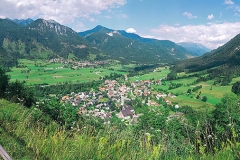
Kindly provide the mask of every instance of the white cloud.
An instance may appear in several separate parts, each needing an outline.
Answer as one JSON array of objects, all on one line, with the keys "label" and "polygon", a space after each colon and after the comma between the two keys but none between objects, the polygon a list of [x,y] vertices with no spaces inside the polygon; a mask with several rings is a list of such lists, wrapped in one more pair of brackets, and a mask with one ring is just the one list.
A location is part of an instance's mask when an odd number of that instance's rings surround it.
[{"label": "white cloud", "polygon": [[219,16],[219,18],[222,18],[222,15],[224,14],[220,13]]},{"label": "white cloud", "polygon": [[107,19],[113,18],[110,16],[105,16],[106,20]]},{"label": "white cloud", "polygon": [[193,16],[192,13],[185,12],[181,15],[188,17],[190,19],[197,18],[197,16]]},{"label": "white cloud", "polygon": [[240,6],[236,5],[234,11],[240,12]]},{"label": "white cloud", "polygon": [[208,15],[207,19],[210,20],[211,20],[215,17],[213,16],[215,15],[212,14]]},{"label": "white cloud", "polygon": [[151,31],[154,35],[155,36],[151,38],[154,38],[163,40],[165,39],[173,41],[177,43],[180,42],[190,42],[199,43],[204,45],[212,49],[214,49],[218,47],[223,45],[240,32],[240,22],[231,23],[227,22],[223,22],[225,23],[210,23],[206,25],[195,25],[178,26],[180,27],[175,26],[161,25],[157,28],[151,30]]},{"label": "white cloud", "polygon": [[124,19],[129,17],[125,14],[119,14],[118,18],[119,17],[120,18],[124,18]]},{"label": "white cloud", "polygon": [[91,22],[95,22],[97,21],[93,18],[89,18],[89,21]]},{"label": "white cloud", "polygon": [[78,18],[82,18],[89,19],[90,21],[94,20],[89,16],[93,14],[98,14],[105,10],[109,10],[112,8],[116,8],[125,4],[127,0],[70,0],[66,1],[62,0],[30,0],[32,1],[26,0],[1,0],[0,11],[0,17],[16,18],[20,19],[31,18],[35,18],[33,17],[48,19],[53,19],[60,23],[67,23],[74,22],[74,19]]},{"label": "white cloud", "polygon": [[235,3],[231,0],[225,0],[224,3],[224,4],[228,4],[233,5]]},{"label": "white cloud", "polygon": [[137,31],[133,28],[129,28],[125,31],[128,33],[136,33]]}]

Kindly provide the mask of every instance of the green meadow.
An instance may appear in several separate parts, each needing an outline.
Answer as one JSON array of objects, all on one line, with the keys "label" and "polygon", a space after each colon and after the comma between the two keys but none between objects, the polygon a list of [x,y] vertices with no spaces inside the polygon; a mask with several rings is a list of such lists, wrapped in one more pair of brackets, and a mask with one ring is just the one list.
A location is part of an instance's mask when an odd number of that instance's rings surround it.
[{"label": "green meadow", "polygon": [[153,79],[157,80],[162,79],[167,76],[168,73],[170,73],[170,70],[169,69],[164,67],[159,67],[161,68],[158,68],[157,67],[156,72],[151,72],[147,74],[135,76],[130,78],[131,81],[142,80],[146,80]]},{"label": "green meadow", "polygon": [[[197,108],[208,105],[208,106],[212,107],[221,101],[221,97],[222,98],[224,94],[229,93],[231,92],[231,88],[233,83],[240,81],[240,77],[234,78],[230,84],[231,85],[225,86],[213,85],[214,81],[210,80],[205,82],[201,82],[197,84],[194,84],[197,79],[197,77],[191,77],[183,78],[179,78],[185,76],[184,75],[188,76],[196,73],[198,72],[187,74],[186,74],[182,72],[178,74],[179,79],[168,81],[163,81],[162,85],[157,86],[153,85],[152,87],[154,91],[155,90],[159,92],[166,91],[164,92],[172,93],[177,96],[173,98],[166,98],[172,102],[178,103],[180,106],[187,105]],[[146,74],[132,77],[129,79],[133,82],[137,80],[146,80],[153,79],[158,80],[168,76],[166,75],[171,71],[167,68],[163,67],[156,69],[159,71],[155,72],[153,72]],[[195,92],[192,92],[189,96],[187,93],[188,89],[192,89],[196,86],[199,86],[202,85],[202,88]],[[171,83],[179,84],[183,84],[182,85],[181,87],[169,90],[169,87]],[[207,98],[207,102],[204,102],[200,99],[196,99],[197,95],[200,95],[201,97],[206,96]]]},{"label": "green meadow", "polygon": [[[86,82],[95,80],[99,80],[100,78],[115,72],[116,73],[120,74],[124,74],[126,72],[123,72],[119,71],[121,67],[120,65],[116,66],[109,66],[104,68],[102,67],[92,68],[94,67],[86,68],[80,68],[76,70],[71,69],[69,65],[64,67],[64,65],[60,63],[47,63],[43,61],[40,60],[36,61],[32,61],[24,59],[21,59],[19,62],[25,66],[27,66],[23,68],[19,68],[13,67],[11,72],[7,72],[11,77],[11,81],[19,80],[20,81],[25,81],[27,85],[34,84],[54,84],[66,82]],[[110,70],[109,68],[113,68],[115,70]],[[40,65],[34,65],[36,64],[42,64]]]}]

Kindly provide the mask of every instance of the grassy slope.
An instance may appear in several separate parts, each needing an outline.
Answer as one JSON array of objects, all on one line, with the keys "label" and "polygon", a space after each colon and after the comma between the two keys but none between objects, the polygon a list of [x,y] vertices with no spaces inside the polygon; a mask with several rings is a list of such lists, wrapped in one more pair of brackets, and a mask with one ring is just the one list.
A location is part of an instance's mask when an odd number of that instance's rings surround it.
[{"label": "grassy slope", "polygon": [[17,138],[7,132],[1,127],[0,128],[0,135],[1,135],[0,139],[0,143],[9,155],[11,157],[15,157],[15,159],[36,159],[36,157],[34,153],[31,149],[27,148],[26,149],[26,144],[24,142]]},{"label": "grassy slope", "polygon": [[[91,128],[81,128],[77,133],[77,131],[69,133],[52,121],[47,125],[43,123],[44,116],[40,114],[40,112],[36,110],[29,110],[15,104],[12,104],[4,100],[0,100],[0,119],[1,121],[0,126],[4,128],[8,133],[12,133],[15,139],[20,139],[23,143],[23,148],[15,148],[15,154],[10,155],[15,159],[21,156],[21,151],[29,148],[33,150],[33,154],[35,158],[40,159],[104,159],[156,159],[160,155],[155,151],[162,151],[163,148],[156,146],[154,151],[150,146],[145,146],[151,143],[135,139],[139,137],[134,137],[131,130],[121,131],[116,131],[115,129],[106,127],[108,133],[102,132],[95,136],[90,134]],[[13,153],[11,151],[12,144],[8,144],[3,147],[8,149],[9,153]],[[27,152],[25,156],[29,156]]]},{"label": "grassy slope", "polygon": [[228,147],[221,151],[216,152],[214,156],[205,154],[199,155],[191,152],[183,157],[180,157],[174,152],[170,154],[164,150],[164,145],[155,145],[153,141],[150,144],[151,137],[141,136],[134,135],[132,129],[118,130],[111,127],[107,127],[96,135],[92,135],[89,126],[70,132],[67,131],[63,128],[48,119],[46,115],[42,115],[41,112],[35,109],[27,109],[16,104],[13,104],[4,100],[0,100],[0,128],[1,135],[0,142],[13,159],[74,159],[107,159],[137,159],[141,160],[150,159],[200,159],[207,160],[233,159],[233,152]]}]

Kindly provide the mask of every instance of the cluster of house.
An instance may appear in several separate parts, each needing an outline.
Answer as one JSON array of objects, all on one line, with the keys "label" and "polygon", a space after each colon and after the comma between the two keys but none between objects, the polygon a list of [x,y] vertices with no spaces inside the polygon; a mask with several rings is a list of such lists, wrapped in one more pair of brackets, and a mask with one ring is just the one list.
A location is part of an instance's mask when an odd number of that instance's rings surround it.
[{"label": "cluster of house", "polygon": [[55,58],[50,60],[47,62],[52,63],[59,63],[67,65],[70,64],[74,66],[71,68],[75,69],[80,68],[91,67],[95,67],[99,65],[108,64],[110,64],[110,62],[106,60],[102,61],[95,61],[91,62],[89,61],[76,61],[71,59]]},{"label": "cluster of house", "polygon": [[[154,81],[140,81],[132,82],[130,87],[119,83],[115,80],[106,80],[104,84],[100,86],[98,91],[83,92],[75,93],[73,92],[70,94],[62,97],[61,100],[62,103],[70,103],[74,106],[79,108],[78,114],[82,114],[86,116],[100,117],[100,118],[105,120],[105,123],[109,123],[110,118],[114,115],[123,120],[127,120],[129,122],[137,122],[138,117],[142,114],[136,114],[134,108],[126,102],[132,101],[135,97],[140,96],[145,98],[141,103],[151,106],[159,106],[159,104],[153,100],[156,99],[160,99],[160,98],[164,99],[167,97],[173,97],[173,94],[155,93],[153,98],[153,95],[151,92],[150,87],[152,83],[157,83]],[[170,105],[172,103],[168,100],[165,101]],[[115,109],[119,110],[117,114]]]}]

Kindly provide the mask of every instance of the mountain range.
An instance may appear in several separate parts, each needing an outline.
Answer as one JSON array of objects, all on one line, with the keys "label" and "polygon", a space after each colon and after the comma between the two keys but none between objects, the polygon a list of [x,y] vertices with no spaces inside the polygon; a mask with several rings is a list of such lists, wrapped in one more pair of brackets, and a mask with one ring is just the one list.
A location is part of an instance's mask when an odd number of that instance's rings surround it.
[{"label": "mountain range", "polygon": [[36,58],[47,59],[58,57],[67,58],[74,58],[78,60],[106,60],[108,59],[117,60],[122,63],[154,64],[159,63],[172,63],[177,61],[176,65],[178,69],[200,70],[224,64],[234,65],[238,63],[240,52],[240,35],[238,35],[224,45],[216,49],[211,51],[207,48],[199,44],[189,43],[181,43],[177,44],[168,40],[161,40],[145,38],[133,33],[129,33],[123,30],[113,30],[99,25],[92,29],[87,31],[78,33],[66,26],[62,25],[55,21],[51,20],[38,19],[34,21],[32,19],[20,20],[0,19],[0,57],[1,61],[4,66],[11,66],[16,65],[19,58],[23,58],[36,59]]},{"label": "mountain range", "polygon": [[143,38],[136,34],[132,33],[128,33],[122,30],[113,30],[99,25],[92,29],[84,32],[80,32],[79,35],[84,36],[90,43],[94,45],[98,48],[104,53],[111,56],[111,58],[124,62],[136,63],[165,63],[188,58],[189,57],[193,57],[190,52],[181,46],[173,42],[166,40],[160,40],[145,38]]},{"label": "mountain range", "polygon": [[200,56],[203,55],[203,54],[211,51],[210,49],[200,44],[189,42],[182,42],[180,43],[176,43],[179,45],[183,47],[194,55],[196,56]]},{"label": "mountain range", "polygon": [[78,33],[74,31],[70,28],[62,25],[54,21],[50,20],[39,19],[25,26],[8,19],[0,19],[0,55],[2,62],[3,66],[11,66],[16,65],[18,59],[20,58],[37,59],[35,58],[47,59],[51,58],[58,57],[68,58],[69,55],[72,55],[77,58],[82,59],[88,59],[89,54],[99,54],[99,50],[95,49],[84,37],[78,35]]},{"label": "mountain range", "polygon": [[180,71],[187,70],[191,72],[193,72],[207,69],[211,68],[226,65],[224,66],[228,66],[224,69],[237,67],[239,66],[240,58],[240,34],[238,34],[228,42],[222,46],[210,52],[206,53],[199,57],[194,58],[181,61],[175,63],[175,70]]},{"label": "mountain range", "polygon": [[57,57],[69,58],[70,57],[81,60],[100,60],[111,59],[120,61],[122,63],[163,63],[167,63],[195,56],[191,52],[173,42],[166,40],[160,40],[145,38],[133,33],[128,33],[123,30],[113,30],[102,26],[98,26],[88,31],[78,33],[68,27],[51,20],[38,19],[34,21],[32,19],[20,20],[0,19],[0,55],[3,65],[7,65],[11,66],[16,64],[19,58],[28,58],[32,59],[37,58],[47,59]]},{"label": "mountain range", "polygon": [[17,19],[16,19],[11,20],[18,24],[25,26],[29,25],[30,23],[34,22],[34,20],[29,18],[27,19],[19,19],[21,20]]}]

